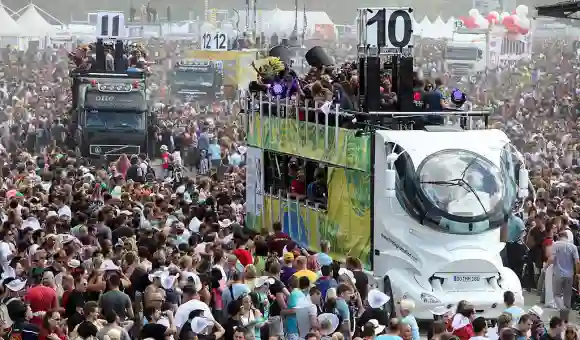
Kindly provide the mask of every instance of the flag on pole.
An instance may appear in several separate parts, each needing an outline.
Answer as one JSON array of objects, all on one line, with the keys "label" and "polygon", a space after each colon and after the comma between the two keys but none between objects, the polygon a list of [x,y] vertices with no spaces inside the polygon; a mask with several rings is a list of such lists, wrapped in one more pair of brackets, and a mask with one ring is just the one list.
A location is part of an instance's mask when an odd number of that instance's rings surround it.
[{"label": "flag on pole", "polygon": [[302,37],[303,41],[306,33],[307,27],[307,20],[306,9],[306,5],[304,5],[303,14],[303,24]]}]

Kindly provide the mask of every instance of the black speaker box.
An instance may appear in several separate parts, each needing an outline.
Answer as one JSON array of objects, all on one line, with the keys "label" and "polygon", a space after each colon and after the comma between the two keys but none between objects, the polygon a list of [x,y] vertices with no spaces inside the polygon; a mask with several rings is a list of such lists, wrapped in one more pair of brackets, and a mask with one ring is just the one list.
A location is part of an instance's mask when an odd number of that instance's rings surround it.
[{"label": "black speaker box", "polygon": [[285,46],[279,45],[270,49],[269,54],[267,54],[271,57],[276,57],[280,59],[283,63],[289,67],[290,67],[291,59],[291,52],[289,48]]},{"label": "black speaker box", "polygon": [[105,47],[102,39],[98,39],[95,45],[95,60],[97,72],[105,72],[106,67],[105,52]]},{"label": "black speaker box", "polygon": [[324,66],[328,66],[333,65],[332,59],[328,55],[322,47],[318,46],[315,46],[305,53],[305,58],[309,65],[313,67],[317,67],[320,68]]},{"label": "black speaker box", "polygon": [[380,91],[381,79],[381,62],[379,57],[366,57],[365,84],[366,84],[365,97],[366,98],[365,103],[366,112],[379,111],[381,108],[381,95]]},{"label": "black speaker box", "polygon": [[413,95],[414,90],[413,83],[413,76],[414,72],[413,65],[413,57],[401,57],[399,65],[399,73],[398,77],[399,81],[397,94],[401,112],[412,112],[417,111],[417,107],[414,102]]}]

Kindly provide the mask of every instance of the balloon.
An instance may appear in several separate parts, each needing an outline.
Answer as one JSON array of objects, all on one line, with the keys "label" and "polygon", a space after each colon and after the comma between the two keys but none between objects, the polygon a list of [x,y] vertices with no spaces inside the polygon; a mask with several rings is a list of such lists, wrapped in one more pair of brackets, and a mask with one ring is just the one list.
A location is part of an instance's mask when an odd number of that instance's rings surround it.
[{"label": "balloon", "polygon": [[518,27],[518,33],[519,33],[523,35],[525,35],[529,33],[529,29],[521,27]]},{"label": "balloon", "polygon": [[514,16],[508,15],[509,16],[504,17],[502,21],[502,24],[508,28],[514,26],[515,26],[515,20]]},{"label": "balloon", "polygon": [[468,16],[470,17],[466,17],[460,18],[462,20],[465,27],[471,29],[469,28],[473,28],[478,27],[474,17]]},{"label": "balloon", "polygon": [[515,13],[520,17],[525,17],[528,15],[529,11],[527,6],[525,5],[520,5],[516,7]]},{"label": "balloon", "polygon": [[489,13],[486,18],[489,24],[496,24],[498,23],[499,13],[498,16],[494,16],[493,13]]},{"label": "balloon", "polygon": [[489,16],[496,17],[494,18],[499,19],[500,15],[497,11],[492,11],[487,15]]},{"label": "balloon", "polygon": [[476,18],[476,23],[480,28],[487,29],[489,26],[489,21],[485,18],[482,16],[480,16]]},{"label": "balloon", "polygon": [[462,16],[458,18],[463,22],[463,26],[466,28],[472,28],[476,27],[476,25],[475,18],[468,16],[470,17],[466,17]]},{"label": "balloon", "polygon": [[529,30],[531,25],[531,21],[529,18],[525,17],[523,18],[519,18],[518,23],[518,25],[520,28]]},{"label": "balloon", "polygon": [[477,17],[480,15],[479,10],[475,8],[472,8],[468,13],[470,17],[476,18]]},{"label": "balloon", "polygon": [[499,22],[503,23],[503,21],[505,17],[509,16],[511,15],[507,12],[502,12],[499,18]]},{"label": "balloon", "polygon": [[513,33],[519,33],[520,29],[518,26],[514,25],[507,26],[506,24],[506,28],[508,32]]}]

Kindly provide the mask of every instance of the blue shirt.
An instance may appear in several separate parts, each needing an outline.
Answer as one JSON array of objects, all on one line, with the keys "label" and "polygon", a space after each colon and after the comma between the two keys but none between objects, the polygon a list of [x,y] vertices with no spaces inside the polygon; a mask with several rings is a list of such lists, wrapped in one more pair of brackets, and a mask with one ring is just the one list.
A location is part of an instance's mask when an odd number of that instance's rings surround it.
[{"label": "blue shirt", "polygon": [[414,316],[412,315],[408,315],[401,320],[402,322],[407,324],[411,327],[412,337],[413,340],[420,340],[420,336],[418,324]]},{"label": "blue shirt", "polygon": [[332,257],[325,253],[321,252],[316,255],[317,257],[318,263],[322,266],[329,266],[331,265],[333,261]]},{"label": "blue shirt", "polygon": [[508,232],[508,242],[516,242],[520,241],[522,236],[525,229],[525,225],[521,218],[518,217],[512,214],[509,218],[507,222]]},{"label": "blue shirt", "polygon": [[526,312],[520,307],[516,306],[512,306],[508,308],[503,311],[512,315],[512,319],[514,324],[518,324],[519,322],[519,318]]},{"label": "blue shirt", "polygon": [[230,289],[230,287],[226,288],[222,293],[222,298],[224,309],[225,310],[227,310],[227,307],[229,303],[239,298],[240,296],[248,294],[251,292],[250,290],[245,284],[241,283],[233,283]]},{"label": "blue shirt", "polygon": [[209,146],[210,142],[209,143],[209,138],[206,132],[204,132],[200,134],[198,140],[198,148],[201,150],[209,150]]},{"label": "blue shirt", "polygon": [[[293,289],[288,298],[288,303],[287,305],[289,309],[296,308],[298,304],[301,300],[306,298],[303,292],[299,289]],[[285,329],[288,334],[299,334],[299,330],[298,325],[297,318],[295,314],[285,317]]]},{"label": "blue shirt", "polygon": [[444,97],[442,93],[438,90],[434,90],[436,91],[429,91],[424,93],[423,98],[422,98],[425,106],[425,110],[428,111],[440,111],[444,110],[441,104],[441,100],[445,98]]},{"label": "blue shirt", "polygon": [[395,335],[380,335],[376,337],[375,336],[375,340],[401,340],[403,339],[399,336]]},{"label": "blue shirt", "polygon": [[320,290],[323,300],[326,300],[326,296],[328,289],[332,288],[336,288],[338,285],[337,281],[332,277],[321,277],[315,282],[315,286]]},{"label": "blue shirt", "polygon": [[209,151],[211,155],[211,159],[213,160],[217,160],[221,159],[221,149],[219,145],[217,144],[210,144],[209,147]]},{"label": "blue shirt", "polygon": [[241,155],[237,153],[232,153],[234,154],[230,155],[229,160],[230,164],[235,166],[239,166],[241,164],[242,160],[242,159]]},{"label": "blue shirt", "polygon": [[[347,303],[344,299],[340,298],[339,297],[336,301],[336,310],[339,317],[343,323],[346,322],[350,322],[350,310]],[[350,333],[348,332],[344,332],[343,330],[342,334],[344,335],[345,339],[350,339]]]}]

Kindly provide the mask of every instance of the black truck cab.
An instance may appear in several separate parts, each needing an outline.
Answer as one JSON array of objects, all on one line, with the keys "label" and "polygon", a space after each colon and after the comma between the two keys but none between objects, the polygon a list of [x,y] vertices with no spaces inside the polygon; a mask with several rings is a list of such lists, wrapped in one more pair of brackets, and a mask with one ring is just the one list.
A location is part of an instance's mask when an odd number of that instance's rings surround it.
[{"label": "black truck cab", "polygon": [[[76,70],[71,73],[72,79],[73,108],[72,117],[73,130],[78,153],[84,157],[110,160],[118,158],[122,153],[129,156],[144,153],[149,154],[153,150],[150,146],[152,139],[149,130],[154,118],[148,109],[146,87],[146,74],[144,70],[135,68],[117,67],[126,61],[124,55],[115,51],[115,71],[108,71],[98,66],[105,55],[99,55],[99,45],[103,41],[97,41],[97,47],[96,64],[89,69]],[[118,41],[114,48],[123,49],[123,43]]]},{"label": "black truck cab", "polygon": [[190,59],[182,59],[175,64],[170,74],[171,84],[171,93],[173,97],[180,100],[189,102],[196,101],[203,105],[207,105],[211,104],[216,100],[221,100],[223,93],[223,62],[219,61]]}]

